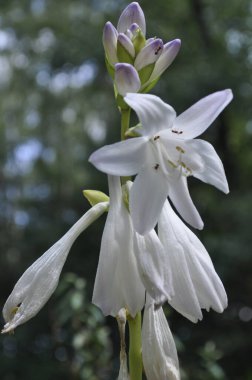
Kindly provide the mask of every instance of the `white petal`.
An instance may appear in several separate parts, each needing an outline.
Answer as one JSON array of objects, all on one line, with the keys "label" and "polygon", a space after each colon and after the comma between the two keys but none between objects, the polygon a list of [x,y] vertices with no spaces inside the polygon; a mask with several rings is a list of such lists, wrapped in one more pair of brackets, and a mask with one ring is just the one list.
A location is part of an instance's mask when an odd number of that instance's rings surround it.
[{"label": "white petal", "polygon": [[134,228],[139,234],[143,235],[145,234],[155,227],[163,205],[168,193],[168,186],[167,181],[161,170],[155,170],[155,168],[148,166],[138,174],[134,182],[130,193],[129,206]]},{"label": "white petal", "polygon": [[142,331],[142,349],[143,363],[147,379],[148,380],[178,380],[180,379],[178,358],[175,343],[167,321],[162,308],[155,310],[153,303],[150,307],[145,307]]},{"label": "white petal", "polygon": [[154,95],[146,94],[140,94],[128,93],[124,99],[127,104],[136,112],[139,119],[143,127],[143,135],[149,136],[153,136],[161,130],[171,128],[175,119],[176,115],[175,111],[172,107],[165,103],[158,97]]},{"label": "white petal", "polygon": [[126,7],[120,16],[117,27],[118,32],[120,33],[124,33],[130,28],[132,24],[138,24],[141,29],[142,32],[145,36],[146,30],[146,26],[145,17],[143,12],[140,6],[137,2],[132,2]]},{"label": "white petal", "polygon": [[204,225],[202,220],[194,204],[193,203],[189,193],[187,182],[187,178],[185,176],[181,176],[177,179],[173,179],[169,184],[169,197],[173,204],[184,220],[195,228],[202,229]]},{"label": "white petal", "polygon": [[145,161],[146,146],[147,140],[143,137],[139,137],[137,138],[133,138],[128,140],[105,146],[101,148],[96,151],[89,157],[89,161],[99,170],[108,174],[120,176],[124,176],[133,175],[137,173],[143,165]]},{"label": "white petal", "polygon": [[6,323],[2,332],[4,333],[13,330],[19,325],[24,323],[36,315],[45,304],[56,289],[62,269],[72,245],[81,232],[85,229],[103,213],[108,208],[108,202],[103,202],[92,207],[66,234],[38,259],[26,270],[17,283],[5,304],[3,310],[3,315]]},{"label": "white petal", "polygon": [[172,297],[173,293],[172,282],[172,275],[170,269],[169,256],[165,253],[164,248],[159,239],[154,229],[146,235],[142,236],[135,232],[134,241],[134,249],[138,265],[139,273],[146,290],[155,301],[156,304],[161,304]]},{"label": "white petal", "polygon": [[136,260],[133,249],[133,230],[129,214],[122,200],[122,195],[119,177],[113,177],[109,176],[110,206],[102,238],[99,262],[95,282],[93,294],[93,303],[97,305],[103,311],[104,315],[109,315],[116,316],[122,308],[127,308],[130,314],[134,317],[138,311],[142,309],[144,302],[145,291],[140,279],[138,272]]},{"label": "white petal", "polygon": [[[193,322],[197,322],[198,319],[202,320],[202,315],[201,308],[208,310],[211,306],[216,312],[222,312],[227,305],[227,299],[225,290],[220,279],[215,271],[210,258],[205,248],[196,236],[184,224],[174,212],[168,202],[165,202],[165,205],[161,213],[158,225],[158,232],[161,241],[171,257],[171,270],[173,274],[173,278],[174,296],[169,303],[179,312]],[[175,250],[170,248],[170,240],[176,240],[178,248]]]},{"label": "white petal", "polygon": [[229,89],[217,92],[216,92],[202,99],[196,103],[183,113],[176,118],[173,129],[182,132],[182,134],[178,136],[184,139],[191,139],[196,137],[203,133],[212,123],[227,105],[229,104],[233,97],[232,91]]},{"label": "white petal", "polygon": [[149,83],[162,75],[165,70],[169,67],[177,55],[179,51],[181,45],[181,41],[179,39],[175,39],[175,40],[169,42],[164,45],[162,53],[156,63],[153,71],[147,83]]},{"label": "white petal", "polygon": [[187,141],[187,145],[194,149],[200,156],[203,163],[203,166],[201,170],[193,172],[193,176],[201,180],[214,186],[220,190],[227,194],[229,191],[229,189],[224,169],[223,165],[221,160],[217,154],[213,146],[209,143],[205,141],[198,139],[194,139],[196,140]]},{"label": "white petal", "polygon": [[115,82],[118,93],[124,96],[129,92],[138,92],[141,86],[141,83],[138,74],[136,70],[132,65],[124,63],[119,63],[115,65]]}]

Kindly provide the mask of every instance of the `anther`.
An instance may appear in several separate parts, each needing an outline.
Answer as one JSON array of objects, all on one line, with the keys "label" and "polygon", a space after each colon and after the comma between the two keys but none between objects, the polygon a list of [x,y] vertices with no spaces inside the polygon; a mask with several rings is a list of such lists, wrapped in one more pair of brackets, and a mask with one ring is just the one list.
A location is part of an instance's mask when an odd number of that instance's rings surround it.
[{"label": "anther", "polygon": [[172,130],[173,133],[178,134],[179,134],[179,135],[183,133],[183,131]]},{"label": "anther", "polygon": [[186,152],[179,146],[176,146],[176,150],[183,154],[184,153]]},{"label": "anther", "polygon": [[159,139],[161,137],[158,135],[156,136],[155,136],[153,140],[155,141]]}]

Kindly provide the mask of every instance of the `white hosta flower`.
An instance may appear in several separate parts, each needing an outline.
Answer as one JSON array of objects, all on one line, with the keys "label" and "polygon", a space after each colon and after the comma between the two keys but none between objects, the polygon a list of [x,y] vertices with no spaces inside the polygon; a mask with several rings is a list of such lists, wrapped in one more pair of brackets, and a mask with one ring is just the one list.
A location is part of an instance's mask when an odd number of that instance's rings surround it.
[{"label": "white hosta flower", "polygon": [[202,140],[194,138],[203,133],[232,99],[232,90],[225,90],[216,92],[202,99],[177,117],[173,108],[154,95],[129,93],[124,98],[126,103],[135,110],[142,125],[141,137],[134,138],[103,147],[90,156],[89,161],[100,170],[108,174],[122,176],[137,175],[130,193],[130,211],[136,231],[144,235],[155,226],[166,198],[168,195],[174,205],[184,219],[195,228],[203,228],[202,220],[190,197],[187,185],[187,177],[191,175],[205,182],[213,185],[228,194],[228,186],[222,162],[211,144]]},{"label": "white hosta flower", "polygon": [[109,315],[116,316],[122,308],[126,308],[132,317],[144,307],[145,290],[152,296],[156,304],[160,304],[167,300],[170,300],[173,294],[172,279],[170,268],[169,257],[166,253],[155,231],[153,230],[145,236],[141,236],[134,231],[130,215],[124,203],[122,195],[122,191],[119,177],[108,176],[110,197],[110,207],[102,238],[99,262],[95,282],[93,296],[93,302],[102,310],[104,315]]},{"label": "white hosta flower", "polygon": [[154,229],[150,231],[150,232],[143,236],[134,231],[134,250],[137,261],[140,276],[146,290],[155,301],[156,306],[162,304],[167,300],[171,300],[174,294],[173,288],[171,267],[170,262],[170,257],[165,250]]},{"label": "white hosta flower", "polygon": [[108,206],[108,202],[103,202],[94,206],[57,242],[27,269],[16,284],[12,292],[6,302],[3,309],[3,316],[6,323],[1,333],[5,333],[13,330],[18,326],[24,323],[36,315],[45,304],[56,289],[62,269],[72,245],[81,232],[97,219],[101,214],[105,212]]},{"label": "white hosta flower", "polygon": [[145,290],[143,286],[138,272],[136,258],[134,254],[133,243],[133,231],[130,216],[124,204],[122,197],[122,192],[119,177],[108,176],[109,183],[110,205],[108,214],[102,238],[100,254],[93,294],[92,302],[100,308],[104,315],[109,315],[116,316],[122,308],[127,308],[129,312],[133,317],[143,308],[145,295]]},{"label": "white hosta flower", "polygon": [[144,369],[146,374],[147,380],[178,380],[180,379],[178,358],[175,343],[167,321],[162,308],[161,307],[155,310],[153,302],[145,306],[142,330],[142,354]]},{"label": "white hosta flower", "polygon": [[215,270],[211,260],[205,248],[196,236],[180,219],[175,213],[167,201],[166,201],[162,210],[158,223],[158,235],[166,250],[170,257],[171,271],[173,275],[173,279],[174,296],[169,302],[177,311],[190,320],[194,322],[202,319],[202,313],[201,309],[206,309],[207,311],[211,308],[220,313],[227,307],[227,298],[225,290],[222,283]]}]

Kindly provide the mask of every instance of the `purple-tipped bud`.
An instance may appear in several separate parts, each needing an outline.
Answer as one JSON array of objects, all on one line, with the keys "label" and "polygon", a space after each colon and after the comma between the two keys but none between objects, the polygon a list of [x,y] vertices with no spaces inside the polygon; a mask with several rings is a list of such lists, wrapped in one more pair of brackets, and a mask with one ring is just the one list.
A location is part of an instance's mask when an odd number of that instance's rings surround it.
[{"label": "purple-tipped bud", "polygon": [[130,29],[127,29],[127,32],[126,30],[125,34],[131,41],[133,37],[132,31],[131,33]]},{"label": "purple-tipped bud", "polygon": [[163,43],[161,39],[155,39],[143,48],[139,53],[136,58],[134,65],[137,70],[138,71],[150,64],[154,63],[157,61],[161,54],[163,49]]},{"label": "purple-tipped bud", "polygon": [[138,74],[136,70],[132,65],[125,63],[117,63],[115,66],[115,83],[119,94],[123,96],[125,96],[128,92],[133,93],[137,93],[141,86],[140,80]]},{"label": "purple-tipped bud", "polygon": [[134,58],[135,56],[135,49],[133,44],[129,37],[128,37],[124,34],[123,33],[119,33],[118,37],[118,41],[130,55],[130,56]]},{"label": "purple-tipped bud", "polygon": [[120,17],[118,22],[117,29],[119,33],[125,33],[129,28],[130,30],[131,25],[135,23],[141,28],[143,34],[145,35],[146,33],[146,26],[145,17],[143,12],[140,6],[137,2],[133,2],[127,6],[122,13]]},{"label": "purple-tipped bud", "polygon": [[140,28],[138,24],[134,23],[130,26],[130,28],[129,29],[134,36],[136,33]]},{"label": "purple-tipped bud", "polygon": [[148,45],[156,39],[155,37],[152,37],[146,40],[146,45]]},{"label": "purple-tipped bud", "polygon": [[117,41],[118,33],[116,29],[111,22],[107,22],[104,27],[103,34],[103,43],[105,52],[109,63],[113,64],[117,62],[118,62],[117,53],[116,54],[117,48]]},{"label": "purple-tipped bud", "polygon": [[154,69],[148,82],[150,82],[161,76],[164,71],[169,67],[177,55],[179,51],[181,46],[181,42],[179,38],[169,42],[164,45],[162,53],[156,63]]}]

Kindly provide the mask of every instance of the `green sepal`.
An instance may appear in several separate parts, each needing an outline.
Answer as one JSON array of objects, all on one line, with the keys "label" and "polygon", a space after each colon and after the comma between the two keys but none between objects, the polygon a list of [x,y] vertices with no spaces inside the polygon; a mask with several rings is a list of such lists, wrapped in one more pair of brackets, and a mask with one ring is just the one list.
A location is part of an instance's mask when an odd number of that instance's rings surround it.
[{"label": "green sepal", "polygon": [[134,60],[134,59],[124,47],[120,42],[121,41],[117,41],[117,55],[119,62],[133,64]]},{"label": "green sepal", "polygon": [[118,106],[121,110],[129,110],[130,107],[128,105],[124,100],[124,98],[118,93],[116,97],[116,101]]},{"label": "green sepal", "polygon": [[143,85],[141,89],[141,93],[146,93],[150,91],[157,83],[159,81],[160,77],[157,78],[145,86]]},{"label": "green sepal", "polygon": [[123,185],[122,186],[122,196],[124,204],[128,211],[129,211],[129,186],[127,182],[128,182],[128,181]]},{"label": "green sepal", "polygon": [[144,67],[139,71],[138,72],[141,83],[143,85],[148,81],[154,69],[155,65],[155,63],[152,63]]},{"label": "green sepal", "polygon": [[105,62],[107,70],[109,74],[112,78],[114,81],[115,72],[114,65],[112,65],[110,64],[108,59],[106,55],[105,56]]},{"label": "green sepal", "polygon": [[128,129],[125,134],[125,137],[140,137],[141,135],[138,131],[140,130],[138,129],[142,129],[142,127],[141,123],[140,123],[135,126]]},{"label": "green sepal", "polygon": [[146,45],[146,41],[145,37],[142,32],[140,28],[136,31],[136,33],[133,38],[132,41],[133,44],[135,49],[136,55],[139,53],[142,48]]},{"label": "green sepal", "polygon": [[83,190],[83,194],[86,199],[87,199],[91,206],[93,206],[99,203],[104,202],[109,202],[109,197],[104,193],[100,191],[94,190]]}]

